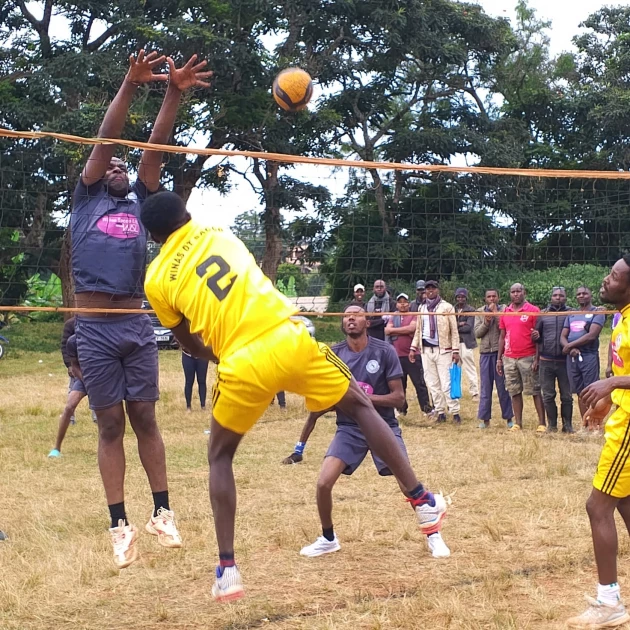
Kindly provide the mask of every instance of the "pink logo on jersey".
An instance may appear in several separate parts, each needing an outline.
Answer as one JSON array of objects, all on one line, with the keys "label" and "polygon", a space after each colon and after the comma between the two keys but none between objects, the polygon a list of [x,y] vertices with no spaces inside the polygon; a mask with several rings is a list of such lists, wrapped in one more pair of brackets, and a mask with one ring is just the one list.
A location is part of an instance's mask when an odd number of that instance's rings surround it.
[{"label": "pink logo on jersey", "polygon": [[586,322],[584,321],[574,321],[576,320],[570,322],[570,328],[571,332],[573,332],[578,333],[583,331],[586,327]]},{"label": "pink logo on jersey", "polygon": [[105,215],[98,220],[97,225],[100,231],[115,238],[122,239],[137,238],[140,234],[140,227],[137,218],[133,215],[125,213],[120,213],[116,214],[109,214]]},{"label": "pink logo on jersey", "polygon": [[357,383],[363,390],[367,395],[372,395],[374,390],[370,384],[358,381]]}]

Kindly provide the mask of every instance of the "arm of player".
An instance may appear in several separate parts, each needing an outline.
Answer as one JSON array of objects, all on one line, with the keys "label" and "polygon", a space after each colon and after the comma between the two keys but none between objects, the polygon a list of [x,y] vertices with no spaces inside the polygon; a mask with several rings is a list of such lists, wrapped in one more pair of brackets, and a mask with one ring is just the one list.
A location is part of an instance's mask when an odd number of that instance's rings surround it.
[{"label": "arm of player", "polygon": [[405,400],[405,396],[401,378],[396,378],[388,381],[388,385],[390,390],[390,394],[380,395],[367,395],[375,407],[398,408],[403,407]]},{"label": "arm of player", "polygon": [[[165,56],[158,56],[157,52],[152,52],[145,56],[144,50],[140,50],[137,59],[132,55],[129,59],[130,63],[129,69],[121,86],[114,99],[109,106],[98,132],[98,138],[119,138],[122,133],[129,108],[139,85],[153,81],[166,81],[168,78],[166,74],[154,74],[152,69],[164,62]],[[84,186],[90,186],[101,180],[105,175],[111,159],[115,155],[116,145],[95,145],[83,170],[81,177]]]},{"label": "arm of player", "polygon": [[300,463],[303,459],[303,450],[311,434],[315,427],[316,423],[319,418],[330,410],[330,409],[318,412],[310,412],[302,429],[298,443],[301,447],[301,452],[294,451],[291,455],[282,460],[282,464],[288,465],[291,464]]},{"label": "arm of player", "polygon": [[617,389],[630,389],[630,376],[614,376],[610,378],[597,381],[586,387],[581,393],[580,398],[584,404],[590,407],[595,406],[601,400],[611,396],[612,392]]},{"label": "arm of player", "polygon": [[[177,69],[172,58],[168,57],[167,61],[169,66],[169,84],[161,107],[148,142],[156,144],[167,144],[170,139],[183,92],[193,87],[209,87],[209,83],[202,80],[212,75],[212,71],[201,71],[207,65],[206,61],[196,63],[198,55],[193,55],[182,68]],[[163,153],[155,150],[145,150],[142,155],[139,167],[138,177],[145,185],[149,192],[154,192],[158,190],[160,183]]]},{"label": "arm of player", "polygon": [[181,347],[193,357],[204,359],[218,363],[218,359],[213,352],[212,348],[205,345],[198,335],[191,333],[188,320],[184,318],[179,324],[171,328],[174,335]]}]

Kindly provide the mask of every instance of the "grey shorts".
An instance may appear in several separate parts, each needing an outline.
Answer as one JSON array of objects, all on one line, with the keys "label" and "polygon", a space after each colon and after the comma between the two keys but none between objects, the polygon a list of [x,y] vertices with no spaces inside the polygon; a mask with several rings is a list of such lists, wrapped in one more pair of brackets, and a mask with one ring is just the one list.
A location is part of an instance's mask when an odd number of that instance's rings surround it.
[{"label": "grey shorts", "polygon": [[84,394],[82,395],[87,395],[86,389],[84,384],[82,380],[71,376],[69,381],[68,392],[69,395],[72,392],[78,392]]},{"label": "grey shorts", "polygon": [[599,355],[596,353],[581,353],[582,362],[577,357],[573,361],[571,357],[567,357],[567,364],[571,382],[573,393],[580,394],[586,387],[600,379],[600,366]]},{"label": "grey shorts", "polygon": [[158,378],[158,352],[153,328],[149,316],[130,314],[111,318],[99,317],[95,318],[77,317],[76,331],[78,358],[91,408],[95,410],[106,409],[118,404],[124,400],[130,402],[155,402],[159,399]]},{"label": "grey shorts", "polygon": [[[352,475],[360,465],[370,450],[365,438],[358,426],[346,425],[338,425],[335,435],[326,453],[326,457],[332,456],[338,458],[346,464],[343,474],[348,475]],[[392,473],[385,463],[379,458],[370,452],[373,460],[378,472],[380,476],[390,476]],[[407,456],[406,448],[401,433],[400,427],[396,426],[391,428],[403,453]]]}]

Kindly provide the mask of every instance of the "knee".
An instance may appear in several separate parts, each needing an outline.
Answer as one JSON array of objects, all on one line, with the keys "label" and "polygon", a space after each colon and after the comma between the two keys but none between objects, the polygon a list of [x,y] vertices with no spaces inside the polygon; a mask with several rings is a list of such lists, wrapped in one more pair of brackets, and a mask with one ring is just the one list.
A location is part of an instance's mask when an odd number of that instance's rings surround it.
[{"label": "knee", "polygon": [[335,483],[332,479],[324,477],[324,478],[320,477],[317,482],[317,494],[318,496],[331,494]]},{"label": "knee", "polygon": [[153,405],[143,405],[142,407],[133,409],[129,414],[131,426],[136,434],[149,435],[158,431],[155,415],[155,411]]},{"label": "knee", "polygon": [[612,510],[607,509],[608,505],[597,500],[597,497],[592,494],[590,495],[586,503],[586,509],[590,522],[593,523],[604,520],[614,514],[614,506]]},{"label": "knee", "polygon": [[99,417],[98,421],[99,433],[99,437],[100,441],[111,444],[122,440],[124,433],[124,421],[117,418],[105,418]]}]

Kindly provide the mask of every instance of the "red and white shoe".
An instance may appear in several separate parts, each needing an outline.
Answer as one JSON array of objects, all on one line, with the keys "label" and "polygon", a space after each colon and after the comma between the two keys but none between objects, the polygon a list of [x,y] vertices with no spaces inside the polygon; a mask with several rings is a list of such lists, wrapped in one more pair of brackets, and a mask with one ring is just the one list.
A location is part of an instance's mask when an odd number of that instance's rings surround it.
[{"label": "red and white shoe", "polygon": [[230,602],[244,597],[244,590],[239,570],[236,566],[222,568],[216,567],[216,580],[212,588],[212,595],[218,602]]},{"label": "red and white shoe", "polygon": [[447,501],[441,493],[432,493],[434,500],[434,505],[432,506],[425,500],[417,500],[409,499],[416,513],[418,520],[420,529],[426,536],[440,531],[442,526],[442,521],[445,515],[447,508]]},{"label": "red and white shoe", "polygon": [[160,508],[155,516],[152,515],[145,527],[146,531],[150,534],[158,537],[158,542],[163,546],[169,548],[179,548],[183,546],[182,540],[176,526],[173,511]]},{"label": "red and white shoe", "polygon": [[138,532],[136,527],[132,525],[125,525],[124,520],[120,519],[117,527],[109,529],[112,541],[114,553],[114,562],[119,569],[126,568],[138,559],[138,551],[136,544],[138,536]]}]

